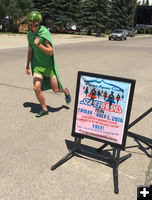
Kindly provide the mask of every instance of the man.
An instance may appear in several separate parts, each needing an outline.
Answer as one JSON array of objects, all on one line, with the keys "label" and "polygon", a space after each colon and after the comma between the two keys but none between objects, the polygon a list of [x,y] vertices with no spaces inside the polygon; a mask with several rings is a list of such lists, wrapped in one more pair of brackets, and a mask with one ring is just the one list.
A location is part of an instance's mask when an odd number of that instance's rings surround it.
[{"label": "man", "polygon": [[40,117],[48,114],[48,110],[46,105],[44,96],[42,91],[47,89],[51,89],[55,92],[61,92],[65,94],[66,103],[69,104],[71,101],[71,97],[69,92],[68,89],[63,88],[63,87],[60,80],[59,75],[58,69],[55,56],[54,49],[52,41],[50,32],[46,29],[46,27],[41,25],[42,20],[42,16],[40,12],[36,11],[32,11],[28,14],[27,18],[29,29],[30,29],[27,35],[28,41],[28,46],[27,61],[25,73],[30,76],[30,68],[29,66],[31,62],[31,68],[33,76],[33,80],[34,90],[37,98],[42,107],[42,108],[41,112],[36,114],[36,117]]}]

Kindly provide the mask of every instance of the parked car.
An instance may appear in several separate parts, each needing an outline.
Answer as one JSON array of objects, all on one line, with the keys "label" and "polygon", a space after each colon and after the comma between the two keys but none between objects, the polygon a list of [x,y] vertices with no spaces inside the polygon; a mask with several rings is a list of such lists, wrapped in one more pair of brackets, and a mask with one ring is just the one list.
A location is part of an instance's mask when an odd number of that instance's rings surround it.
[{"label": "parked car", "polygon": [[128,28],[126,29],[128,32],[128,36],[133,37],[135,37],[136,30],[133,28]]},{"label": "parked car", "polygon": [[109,40],[113,40],[111,39],[116,40],[126,40],[127,38],[128,33],[127,30],[123,29],[116,29],[114,30],[113,30],[111,34],[109,36]]}]

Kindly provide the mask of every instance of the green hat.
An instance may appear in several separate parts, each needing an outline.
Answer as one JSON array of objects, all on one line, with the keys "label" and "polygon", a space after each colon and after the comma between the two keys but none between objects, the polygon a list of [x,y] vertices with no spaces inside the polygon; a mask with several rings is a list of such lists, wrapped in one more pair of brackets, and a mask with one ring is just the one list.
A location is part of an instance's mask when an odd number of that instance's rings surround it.
[{"label": "green hat", "polygon": [[38,22],[37,27],[40,27],[40,25],[42,21],[42,16],[40,12],[38,11],[32,11],[28,13],[27,18],[28,24],[30,25],[29,21],[33,21],[37,20]]}]

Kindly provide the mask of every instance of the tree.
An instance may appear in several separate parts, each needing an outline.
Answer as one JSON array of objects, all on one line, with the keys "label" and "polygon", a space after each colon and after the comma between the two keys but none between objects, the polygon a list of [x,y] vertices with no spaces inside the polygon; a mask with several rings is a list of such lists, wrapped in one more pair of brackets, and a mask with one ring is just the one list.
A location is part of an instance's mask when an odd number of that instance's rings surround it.
[{"label": "tree", "polygon": [[6,15],[7,11],[6,7],[2,0],[0,0],[0,21],[3,20]]},{"label": "tree", "polygon": [[146,1],[145,5],[149,6],[149,0],[146,0]]},{"label": "tree", "polygon": [[8,5],[8,14],[9,18],[8,27],[9,31],[17,32],[19,28],[20,23],[22,23],[22,22],[29,11],[33,6],[33,1],[31,0],[9,0]]},{"label": "tree", "polygon": [[34,5],[33,8],[35,10],[36,10],[40,11],[43,16],[43,17],[47,16],[50,8],[50,6],[52,2],[52,0],[51,1],[49,0],[33,0]]},{"label": "tree", "polygon": [[79,0],[55,0],[53,1],[54,7],[54,18],[56,18],[56,20],[55,24],[58,25],[64,25],[65,28],[69,23],[69,29],[70,27],[70,26],[76,22],[76,12],[77,14]]},{"label": "tree", "polygon": [[109,17],[110,24],[112,29],[119,28],[133,27],[134,21],[135,11],[137,3],[137,0],[111,0],[110,3],[110,19]]},{"label": "tree", "polygon": [[87,31],[90,36],[91,32],[91,31],[100,32],[104,32],[105,28],[106,28],[106,24],[108,20],[108,0],[93,0],[95,1],[89,0],[85,0],[87,1],[81,1],[80,7],[80,11],[78,15],[78,25],[82,28],[83,28]]},{"label": "tree", "polygon": [[76,14],[78,6],[78,3],[80,0],[43,0],[34,0],[35,8],[36,9],[38,9],[42,14],[44,22],[44,26],[45,24],[47,26],[51,21],[55,26],[59,27],[60,25],[67,26],[67,24],[74,24],[76,20]]}]

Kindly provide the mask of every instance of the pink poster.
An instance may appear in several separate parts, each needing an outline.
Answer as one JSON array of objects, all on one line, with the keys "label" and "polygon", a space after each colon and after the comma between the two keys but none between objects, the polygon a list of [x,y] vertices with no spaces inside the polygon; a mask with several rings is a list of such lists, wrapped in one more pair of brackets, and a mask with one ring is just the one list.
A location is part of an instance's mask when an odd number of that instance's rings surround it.
[{"label": "pink poster", "polygon": [[93,77],[82,75],[80,79],[78,99],[76,113],[75,132],[84,135],[89,136],[110,142],[119,144],[121,145],[122,143],[125,125],[128,104],[131,86],[131,83],[115,80]]}]

